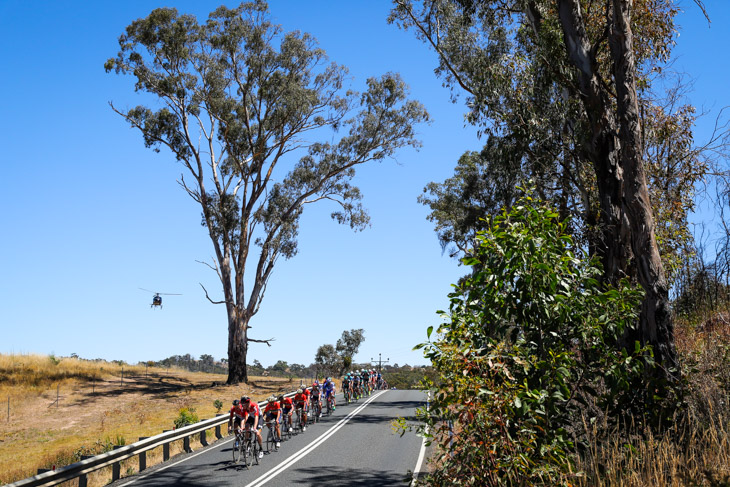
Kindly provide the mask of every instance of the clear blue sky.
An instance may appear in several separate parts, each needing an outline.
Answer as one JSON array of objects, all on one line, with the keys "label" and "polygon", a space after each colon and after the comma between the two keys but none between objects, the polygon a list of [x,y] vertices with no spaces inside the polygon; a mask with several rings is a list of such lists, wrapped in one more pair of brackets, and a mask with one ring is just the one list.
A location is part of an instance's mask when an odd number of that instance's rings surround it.
[{"label": "clear blue sky", "polygon": [[[117,38],[130,22],[165,4],[204,19],[221,1],[38,2],[3,0],[0,4],[1,113],[0,214],[0,352],[67,355],[128,361],[157,360],[175,354],[226,356],[227,326],[224,307],[208,304],[198,283],[202,282],[214,296],[221,295],[215,274],[195,260],[208,260],[212,254],[211,244],[200,222],[200,211],[175,182],[182,169],[169,153],[145,149],[140,135],[109,109],[109,100],[123,108],[139,104],[130,78],[104,73],[103,62],[118,52]],[[449,93],[434,76],[435,56],[411,35],[386,24],[389,1],[271,1],[272,17],[286,29],[312,32],[332,60],[350,67],[354,89],[362,89],[367,77],[398,70],[432,115],[433,124],[419,127],[423,149],[401,151],[395,160],[361,169],[356,179],[372,218],[372,227],[358,234],[329,220],[330,207],[310,207],[303,216],[297,257],[277,264],[260,312],[252,322],[252,338],[276,338],[271,348],[253,343],[248,357],[269,366],[278,360],[309,365],[319,345],[336,342],[344,329],[365,328],[366,340],[355,360],[361,362],[382,356],[398,363],[422,364],[427,361],[411,347],[425,339],[425,328],[440,321],[434,311],[448,307],[447,294],[464,269],[442,252],[424,207],[415,201],[427,182],[449,178],[459,154],[482,147],[473,128],[463,126],[463,106],[449,103]],[[677,48],[678,64],[697,80],[693,101],[714,111],[729,103],[727,91],[730,18],[724,1],[706,2],[714,23],[709,29],[692,2],[684,2],[689,13],[678,18],[683,27]],[[151,296],[137,288],[184,295],[165,297],[163,310],[149,308]]]}]

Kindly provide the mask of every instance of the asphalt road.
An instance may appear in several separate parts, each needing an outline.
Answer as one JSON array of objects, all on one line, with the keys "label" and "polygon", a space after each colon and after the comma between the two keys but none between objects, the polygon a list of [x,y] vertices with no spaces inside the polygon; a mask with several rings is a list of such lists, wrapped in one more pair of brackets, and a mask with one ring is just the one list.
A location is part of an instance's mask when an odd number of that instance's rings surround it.
[{"label": "asphalt road", "polygon": [[423,440],[411,431],[402,436],[392,431],[391,420],[401,417],[413,420],[416,408],[424,405],[426,397],[422,391],[398,390],[379,391],[353,404],[338,407],[331,416],[323,416],[319,423],[308,426],[307,431],[283,442],[279,451],[266,454],[259,464],[247,469],[243,464],[232,464],[232,437],[224,439],[204,449],[175,459],[146,471],[142,474],[120,481],[115,485],[139,487],[170,485],[185,487],[198,487],[215,485],[257,487],[266,485],[270,487],[298,485],[335,486],[402,486],[410,483],[410,472],[415,470]]}]

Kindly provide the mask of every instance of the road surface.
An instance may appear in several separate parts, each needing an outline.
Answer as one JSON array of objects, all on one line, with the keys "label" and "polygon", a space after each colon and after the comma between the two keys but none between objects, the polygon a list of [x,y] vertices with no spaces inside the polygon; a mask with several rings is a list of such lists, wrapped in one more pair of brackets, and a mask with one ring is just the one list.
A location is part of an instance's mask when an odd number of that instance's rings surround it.
[{"label": "road surface", "polygon": [[147,470],[143,474],[123,479],[114,485],[120,486],[143,487],[166,485],[186,487],[220,486],[258,487],[262,486],[273,487],[297,485],[325,487],[330,486],[404,486],[410,482],[410,473],[416,469],[423,442],[414,432],[408,432],[402,436],[392,430],[391,420],[401,417],[414,421],[415,409],[424,405],[426,397],[422,391],[402,390],[379,391],[353,404],[338,407],[331,416],[322,418],[320,422],[307,428],[307,431],[283,442],[279,451],[266,454],[259,464],[247,469],[242,463],[233,465],[231,448],[233,444],[232,437],[225,438],[206,448],[180,457]]}]

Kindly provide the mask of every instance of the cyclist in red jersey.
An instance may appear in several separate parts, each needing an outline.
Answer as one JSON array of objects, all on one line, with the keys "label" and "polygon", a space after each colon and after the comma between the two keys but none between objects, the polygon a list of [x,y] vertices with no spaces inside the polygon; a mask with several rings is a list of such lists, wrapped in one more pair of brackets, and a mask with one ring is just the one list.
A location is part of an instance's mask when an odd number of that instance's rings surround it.
[{"label": "cyclist in red jersey", "polygon": [[258,404],[250,400],[249,396],[243,396],[241,399],[241,404],[247,413],[246,424],[252,426],[256,434],[260,449],[259,454],[259,458],[263,458],[263,447],[262,436],[260,431],[262,426],[260,419],[261,413]]},{"label": "cyclist in red jersey", "polygon": [[240,432],[242,423],[246,418],[247,412],[244,408],[240,403],[241,402],[237,399],[233,401],[233,405],[230,410],[230,413],[228,425],[228,432],[230,433],[235,430],[235,432]]},{"label": "cyclist in red jersey", "polygon": [[288,418],[288,426],[290,432],[293,429],[292,424],[293,402],[291,398],[284,397],[283,395],[279,395],[278,401],[282,409],[282,420],[284,417]]},{"label": "cyclist in red jersey", "polygon": [[273,421],[276,435],[276,448],[280,447],[281,436],[279,423],[281,418],[281,409],[280,405],[275,396],[270,396],[264,410],[264,416],[266,421],[269,422]]},{"label": "cyclist in red jersey", "polygon": [[309,401],[309,397],[306,388],[299,388],[297,392],[293,399],[293,402],[296,409],[301,409],[302,421],[302,431],[306,431],[307,417],[307,412]]}]

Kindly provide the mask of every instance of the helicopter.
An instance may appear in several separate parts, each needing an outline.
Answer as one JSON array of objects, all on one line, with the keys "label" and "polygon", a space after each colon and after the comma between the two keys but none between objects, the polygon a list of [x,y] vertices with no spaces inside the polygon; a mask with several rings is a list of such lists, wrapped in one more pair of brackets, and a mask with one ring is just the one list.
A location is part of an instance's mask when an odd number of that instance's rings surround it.
[{"label": "helicopter", "polygon": [[153,300],[150,306],[151,308],[155,307],[159,307],[162,308],[162,296],[165,295],[181,295],[183,294],[171,293],[162,293],[150,291],[146,289],[142,288],[138,288],[141,290],[154,294],[153,299]]}]

